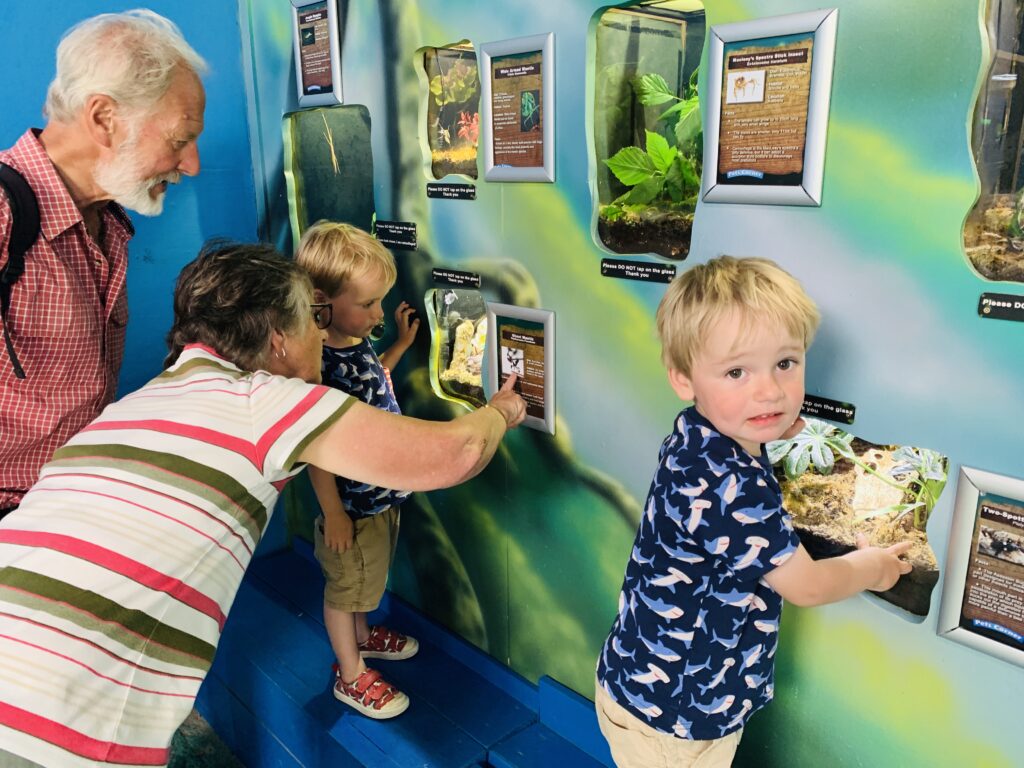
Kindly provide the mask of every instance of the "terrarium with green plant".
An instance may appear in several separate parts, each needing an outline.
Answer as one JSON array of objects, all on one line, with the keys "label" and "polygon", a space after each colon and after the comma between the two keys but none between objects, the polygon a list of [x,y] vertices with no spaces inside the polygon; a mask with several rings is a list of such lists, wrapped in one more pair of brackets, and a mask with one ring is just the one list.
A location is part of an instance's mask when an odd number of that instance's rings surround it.
[{"label": "terrarium with green plant", "polygon": [[859,513],[856,519],[863,520],[888,514],[895,521],[909,515],[915,529],[924,532],[930,515],[946,483],[946,459],[934,450],[903,446],[892,449],[891,455],[895,465],[884,473],[858,455],[852,447],[854,436],[829,423],[817,419],[807,418],[803,430],[795,437],[770,443],[767,447],[769,461],[774,465],[780,465],[787,480],[795,480],[812,468],[821,475],[832,474],[837,456],[860,468],[863,472],[898,491],[903,495],[898,503]]},{"label": "terrarium with green plant", "polygon": [[436,179],[450,173],[459,173],[476,178],[476,162],[479,133],[479,103],[480,89],[477,63],[473,52],[459,49],[434,49],[426,55],[429,94],[428,117],[430,124],[430,143],[433,169]]},{"label": "terrarium with green plant", "polygon": [[675,94],[661,74],[651,73],[636,76],[630,84],[638,102],[646,107],[670,104],[655,120],[657,131],[645,129],[643,146],[626,146],[604,161],[615,177],[628,190],[599,209],[599,231],[605,244],[621,252],[616,243],[632,243],[671,258],[683,258],[687,255],[693,216],[700,187],[703,146],[697,80],[698,71],[694,69],[681,97]]},{"label": "terrarium with green plant", "polygon": [[807,417],[799,435],[767,444],[767,453],[782,487],[784,503],[806,548],[815,558],[837,555],[855,548],[858,534],[864,534],[873,545],[884,546],[907,540],[912,546],[906,556],[914,570],[883,597],[917,615],[927,614],[931,590],[937,580],[937,564],[927,540],[926,526],[947,481],[947,459],[934,450],[907,446],[883,446],[867,443],[831,423]]}]

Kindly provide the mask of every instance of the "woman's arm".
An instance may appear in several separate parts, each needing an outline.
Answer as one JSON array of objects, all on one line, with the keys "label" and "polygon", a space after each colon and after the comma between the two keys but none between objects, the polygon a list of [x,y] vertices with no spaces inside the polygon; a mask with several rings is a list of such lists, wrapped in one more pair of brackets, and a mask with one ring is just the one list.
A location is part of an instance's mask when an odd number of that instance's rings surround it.
[{"label": "woman's arm", "polygon": [[448,422],[433,422],[392,414],[362,403],[354,403],[345,414],[301,453],[300,460],[335,474],[359,481],[397,490],[422,491],[448,487],[458,484],[478,474],[492,458],[506,430],[520,424],[525,415],[525,402],[512,389],[516,378],[511,376],[486,407]]}]

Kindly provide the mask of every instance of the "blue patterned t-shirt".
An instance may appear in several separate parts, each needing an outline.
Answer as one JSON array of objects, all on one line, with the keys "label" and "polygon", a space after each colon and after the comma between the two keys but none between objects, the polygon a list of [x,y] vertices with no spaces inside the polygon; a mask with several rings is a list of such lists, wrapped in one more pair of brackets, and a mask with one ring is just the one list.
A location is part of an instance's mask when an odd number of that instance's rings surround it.
[{"label": "blue patterned t-shirt", "polygon": [[693,406],[679,413],[673,433],[663,442],[659,461],[626,570],[616,619],[598,660],[597,674],[599,683],[616,702],[656,730],[687,739],[717,739],[744,726],[750,716],[773,698],[773,666],[783,599],[762,578],[791,557],[800,545],[789,516],[781,506],[781,491],[766,459],[755,459],[730,438],[721,435]]},{"label": "blue patterned t-shirt", "polygon": [[[394,413],[401,413],[386,372],[369,341],[364,339],[358,344],[344,349],[323,345],[322,378],[324,384],[343,391],[375,407]],[[409,496],[409,492],[386,489],[337,476],[336,483],[340,497],[349,516],[354,520],[372,516],[400,503]]]}]

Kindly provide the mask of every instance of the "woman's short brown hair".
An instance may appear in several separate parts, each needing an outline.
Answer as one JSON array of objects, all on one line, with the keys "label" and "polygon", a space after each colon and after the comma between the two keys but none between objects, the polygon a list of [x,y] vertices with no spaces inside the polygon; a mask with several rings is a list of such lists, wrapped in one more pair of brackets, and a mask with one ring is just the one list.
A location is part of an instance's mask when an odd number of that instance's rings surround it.
[{"label": "woman's short brown hair", "polygon": [[272,331],[295,332],[309,319],[309,304],[312,298],[312,287],[308,276],[296,263],[284,257],[270,245],[212,241],[204,245],[197,258],[183,268],[177,280],[174,296],[174,321],[167,338],[169,353],[164,363],[165,367],[172,365],[186,344],[204,343],[244,370],[255,370],[265,366]]}]

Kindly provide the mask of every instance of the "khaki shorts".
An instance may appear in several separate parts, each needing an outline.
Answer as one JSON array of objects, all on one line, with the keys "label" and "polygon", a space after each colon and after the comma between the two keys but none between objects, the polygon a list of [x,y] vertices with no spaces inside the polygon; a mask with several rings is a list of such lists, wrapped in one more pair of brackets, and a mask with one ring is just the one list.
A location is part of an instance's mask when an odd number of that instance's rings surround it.
[{"label": "khaki shorts", "polygon": [[324,599],[326,604],[338,610],[348,612],[369,612],[377,608],[385,590],[389,568],[394,555],[399,530],[400,512],[399,507],[391,507],[378,514],[354,521],[354,533],[352,546],[340,555],[325,545],[323,531],[324,520],[321,515],[314,524],[315,554],[326,580]]},{"label": "khaki shorts", "polygon": [[614,701],[598,682],[595,687],[595,705],[599,726],[610,747],[613,758],[618,768],[727,768],[731,765],[742,734],[742,729],[715,740],[688,740],[660,732],[640,720]]}]

